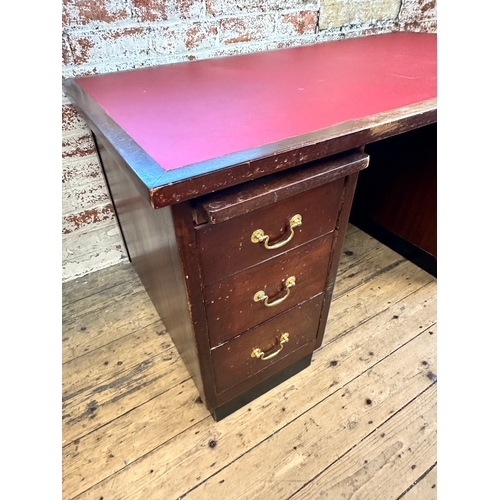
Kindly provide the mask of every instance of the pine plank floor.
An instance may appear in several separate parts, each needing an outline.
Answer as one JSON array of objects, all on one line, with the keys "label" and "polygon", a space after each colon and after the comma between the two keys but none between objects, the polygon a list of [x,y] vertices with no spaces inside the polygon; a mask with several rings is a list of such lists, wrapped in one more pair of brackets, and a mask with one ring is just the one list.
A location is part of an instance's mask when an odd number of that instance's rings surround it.
[{"label": "pine plank floor", "polygon": [[135,273],[129,263],[117,265],[63,285],[62,400],[62,496],[64,500],[213,499],[286,499],[431,500],[437,497],[437,371],[436,346],[437,330],[436,279],[351,224],[345,242],[323,345],[315,353],[310,367],[216,424],[200,401],[194,385]]}]

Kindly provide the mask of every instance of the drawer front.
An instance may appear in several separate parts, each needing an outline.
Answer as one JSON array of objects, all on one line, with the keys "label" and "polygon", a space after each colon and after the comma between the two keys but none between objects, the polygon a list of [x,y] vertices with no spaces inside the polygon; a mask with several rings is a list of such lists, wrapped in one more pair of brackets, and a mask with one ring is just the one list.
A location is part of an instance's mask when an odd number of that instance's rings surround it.
[{"label": "drawer front", "polygon": [[[206,310],[211,347],[216,346],[318,294],[324,290],[334,233],[331,232],[281,256],[267,261],[209,286],[205,288]],[[257,292],[261,292],[268,297],[257,300]],[[289,279],[295,277],[295,284],[291,285]]]},{"label": "drawer front", "polygon": [[[260,372],[283,362],[290,355],[308,344],[314,349],[323,298],[323,294],[322,294],[276,317],[211,351],[217,392],[221,393]],[[257,349],[261,351],[260,357],[251,354]],[[283,341],[285,333],[289,341]]]},{"label": "drawer front", "polygon": [[[199,254],[204,284],[211,284],[235,273],[284,253],[306,242],[332,231],[335,227],[342,199],[343,189],[342,179],[291,197],[280,202],[271,204],[230,220],[216,224],[204,224],[196,229]],[[267,241],[252,242],[252,234],[258,230],[262,230],[262,234],[269,237]],[[301,216],[301,224],[291,229],[291,221],[296,214]],[[270,249],[266,248],[266,242],[268,247],[279,247]]]}]

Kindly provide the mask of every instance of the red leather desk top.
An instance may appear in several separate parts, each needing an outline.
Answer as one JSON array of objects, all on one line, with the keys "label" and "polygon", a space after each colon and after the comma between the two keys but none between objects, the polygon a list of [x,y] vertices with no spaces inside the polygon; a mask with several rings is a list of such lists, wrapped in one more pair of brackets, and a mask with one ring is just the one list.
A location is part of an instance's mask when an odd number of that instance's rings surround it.
[{"label": "red leather desk top", "polygon": [[393,33],[250,54],[197,61],[76,79],[77,83],[95,100],[116,123],[124,130],[166,171],[315,131],[343,122],[372,115],[436,97],[436,35],[416,33]]},{"label": "red leather desk top", "polygon": [[64,87],[106,149],[126,168],[132,181],[153,207],[158,208],[341,152],[433,122],[437,121],[437,35],[422,33],[392,33],[256,53],[196,61],[65,80]]}]

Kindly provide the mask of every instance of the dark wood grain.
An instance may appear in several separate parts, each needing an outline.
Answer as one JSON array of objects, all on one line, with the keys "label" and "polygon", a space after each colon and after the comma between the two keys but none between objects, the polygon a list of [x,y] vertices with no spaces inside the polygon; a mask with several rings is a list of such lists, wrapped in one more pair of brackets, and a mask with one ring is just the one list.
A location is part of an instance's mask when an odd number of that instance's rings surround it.
[{"label": "dark wood grain", "polygon": [[313,353],[309,354],[295,361],[279,371],[271,375],[266,374],[265,378],[255,385],[242,393],[234,397],[215,409],[212,414],[215,421],[219,421],[261,396],[275,387],[286,381],[310,365]]},{"label": "dark wood grain", "polygon": [[369,162],[369,157],[359,149],[344,154],[336,155],[316,161],[262,178],[198,198],[194,207],[195,211],[195,220],[199,225],[208,222],[212,224],[217,224],[273,203],[278,203],[285,199],[308,190],[321,186],[367,167]]},{"label": "dark wood grain", "polygon": [[210,376],[202,373],[202,369],[209,370],[204,362],[200,360],[199,353],[205,353],[205,357],[209,357],[208,350],[208,342],[204,352],[199,346],[203,341],[192,319],[190,307],[190,298],[185,286],[184,268],[181,255],[190,256],[190,252],[183,247],[184,243],[176,241],[176,232],[171,207],[166,207],[161,210],[153,210],[137,190],[134,185],[124,174],[124,169],[119,167],[103,145],[98,141],[100,155],[123,235],[130,256],[131,262],[159,315],[175,344],[203,399],[209,401],[213,391],[205,390],[206,386],[211,387]]},{"label": "dark wood grain", "polygon": [[330,256],[325,287],[323,305],[315,348],[321,347],[329,311],[329,305],[332,299],[337,273],[348,224],[359,172],[347,176],[344,180],[343,200],[337,221],[336,228],[334,232],[334,239]]},{"label": "dark wood grain", "polygon": [[196,360],[204,385],[204,392],[200,394],[205,405],[210,412],[218,405],[215,387],[213,366],[210,351],[210,346],[205,306],[205,292],[202,279],[200,263],[197,256],[195,235],[190,202],[185,202],[172,206],[177,244],[181,251],[180,255],[182,263],[183,286],[187,296],[190,319],[194,336],[190,339],[197,354]]},{"label": "dark wood grain", "polygon": [[255,373],[252,377],[244,379],[238,384],[230,388],[218,395],[218,406],[222,406],[234,399],[238,398],[246,393],[251,391],[267,380],[275,376],[279,376],[281,372],[287,372],[288,368],[300,360],[313,353],[317,341],[313,340],[295,350],[283,358],[278,358],[272,365],[268,366],[265,370]]},{"label": "dark wood grain", "polygon": [[[200,261],[205,283],[210,284],[252,266],[278,256],[328,232],[333,231],[342,199],[343,180],[340,179],[256,210],[244,215],[219,224],[206,224],[196,229]],[[289,219],[298,214],[302,216],[302,225],[295,228],[292,239],[285,245],[274,250],[266,249],[263,242],[254,243],[251,239],[252,233],[261,228],[270,238],[269,245],[284,240],[291,235]]]},{"label": "dark wood grain", "polygon": [[[323,297],[320,295],[292,309],[284,314],[279,315],[217,348],[212,350],[212,356],[214,364],[216,386],[219,394],[261,371],[266,370],[276,362],[286,357],[302,346],[316,339],[317,332]],[[278,350],[280,336],[285,333],[289,333],[289,341],[283,344],[283,348],[276,357],[266,360],[262,360],[251,356],[253,349],[259,348],[268,355]]]},{"label": "dark wood grain", "polygon": [[408,133],[366,145],[366,151],[371,155],[371,168],[360,176],[353,207],[353,219],[369,231],[368,223],[373,222],[397,236],[437,258],[437,128],[435,123]]},{"label": "dark wood grain", "polygon": [[[213,347],[278,314],[322,292],[325,286],[327,270],[333,238],[332,232],[280,256],[248,269],[205,288],[206,311],[212,348]],[[295,275],[296,285],[291,288],[288,297],[278,305],[267,308],[262,301],[254,302],[254,294],[261,290],[267,294],[271,303],[285,296],[285,280]]]}]

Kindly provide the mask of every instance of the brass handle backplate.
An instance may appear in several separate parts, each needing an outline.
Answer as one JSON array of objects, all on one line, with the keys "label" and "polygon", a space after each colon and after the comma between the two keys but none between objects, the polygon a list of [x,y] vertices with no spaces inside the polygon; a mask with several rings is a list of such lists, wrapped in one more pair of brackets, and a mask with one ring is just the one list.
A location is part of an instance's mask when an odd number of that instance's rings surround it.
[{"label": "brass handle backplate", "polygon": [[294,233],[294,229],[302,224],[302,217],[299,213],[289,219],[290,234],[287,238],[272,245],[268,244],[270,238],[262,229],[258,229],[253,232],[250,240],[254,243],[264,243],[264,247],[269,250],[277,249],[285,245],[293,239]]},{"label": "brass handle backplate", "polygon": [[287,333],[283,333],[279,339],[280,348],[276,351],[268,355],[259,348],[256,348],[252,350],[251,357],[258,358],[265,361],[273,358],[279,354],[283,348],[285,343],[289,341],[289,334]]},{"label": "brass handle backplate", "polygon": [[296,285],[296,280],[295,276],[290,276],[285,282],[285,286],[286,294],[282,297],[273,301],[274,302],[269,302],[269,298],[262,289],[254,294],[254,301],[257,302],[263,301],[266,307],[272,307],[281,304],[290,294],[290,289]]}]

